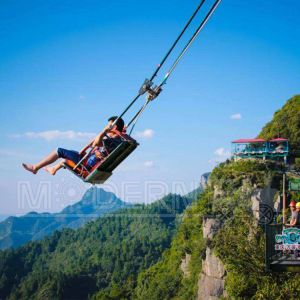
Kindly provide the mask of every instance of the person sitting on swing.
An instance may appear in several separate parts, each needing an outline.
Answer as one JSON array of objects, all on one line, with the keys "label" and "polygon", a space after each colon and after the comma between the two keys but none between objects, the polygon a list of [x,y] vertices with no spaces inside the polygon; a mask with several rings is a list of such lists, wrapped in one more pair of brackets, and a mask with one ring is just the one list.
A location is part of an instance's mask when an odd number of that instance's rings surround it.
[{"label": "person sitting on swing", "polygon": [[[107,126],[91,141],[89,145],[94,149],[97,150],[90,153],[87,159],[86,168],[91,169],[99,160],[99,150],[102,154],[102,149],[105,143],[106,148],[109,148],[107,152],[110,152],[119,145],[121,141],[119,135],[115,133],[115,131],[122,132],[124,128],[124,122],[122,118],[118,118],[117,116],[114,116],[110,118],[109,117]],[[22,163],[23,167],[28,171],[35,174],[42,168],[52,175],[55,175],[58,170],[64,167],[64,164],[68,159],[76,164],[83,158],[82,154],[78,152],[73,150],[69,150],[61,148],[57,148],[57,149],[53,151],[47,156],[38,163],[34,165]],[[48,166],[60,159],[63,159],[58,163],[52,167]],[[112,125],[116,120],[116,124],[115,124],[112,129]]]}]

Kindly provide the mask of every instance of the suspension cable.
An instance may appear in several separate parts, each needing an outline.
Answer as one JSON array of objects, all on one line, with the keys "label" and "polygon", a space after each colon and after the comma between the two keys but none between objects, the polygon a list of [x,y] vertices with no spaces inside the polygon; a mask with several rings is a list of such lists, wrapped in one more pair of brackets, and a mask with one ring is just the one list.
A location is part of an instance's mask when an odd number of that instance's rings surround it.
[{"label": "suspension cable", "polygon": [[166,74],[162,82],[159,86],[161,86],[165,84],[167,80],[178,64],[179,62],[190,47],[196,38],[202,30],[219,5],[221,1],[222,0],[216,0],[214,4],[209,11],[189,41],[183,49],[173,64],[169,70]]},{"label": "suspension cable", "polygon": [[139,98],[142,95],[139,93],[126,108],[117,118],[112,124],[110,127],[111,130],[114,126],[115,126],[119,119],[121,119],[125,114],[132,106]]},{"label": "suspension cable", "polygon": [[[179,62],[190,47],[196,38],[202,30],[210,18],[217,8],[221,1],[222,0],[216,0],[211,8],[189,41],[174,62],[169,70],[166,74],[162,82],[155,88],[159,91],[154,98],[150,99],[148,98],[146,102],[131,120],[127,126],[128,128],[133,122],[133,126],[129,134],[131,134],[139,118],[151,100],[158,96],[161,90],[161,86],[165,84],[167,80],[178,64]],[[192,15],[175,41],[162,60],[149,80],[145,80],[145,81],[138,94],[112,124],[111,128],[117,123],[119,119],[123,117],[126,113],[133,105],[142,95],[150,90],[155,93],[155,90],[151,89],[152,81],[157,75],[162,66],[170,55],[190,24],[197,14],[205,2],[207,0],[202,0]]]},{"label": "suspension cable", "polygon": [[179,35],[165,56],[162,60],[153,74],[150,79],[151,82],[157,75],[157,74],[169,56],[185,32],[188,27],[199,11],[206,0],[202,0],[190,18],[186,24],[184,28]]},{"label": "suspension cable", "polygon": [[[206,0],[202,0],[194,12],[177,38],[169,50],[160,63],[155,71],[151,77],[150,82],[154,79],[161,68],[175,47],[188,27],[199,11]],[[119,119],[123,117],[125,114],[139,98],[142,94],[141,90],[140,89],[139,93],[126,108],[121,114],[113,123],[111,126],[111,128],[117,123]],[[138,111],[137,116],[139,113]]]},{"label": "suspension cable", "polygon": [[136,124],[143,112],[146,108],[148,104],[149,104],[151,100],[147,99],[143,106],[140,109],[127,125],[127,129],[132,123],[132,127],[129,133],[129,135],[130,137],[134,129]]}]

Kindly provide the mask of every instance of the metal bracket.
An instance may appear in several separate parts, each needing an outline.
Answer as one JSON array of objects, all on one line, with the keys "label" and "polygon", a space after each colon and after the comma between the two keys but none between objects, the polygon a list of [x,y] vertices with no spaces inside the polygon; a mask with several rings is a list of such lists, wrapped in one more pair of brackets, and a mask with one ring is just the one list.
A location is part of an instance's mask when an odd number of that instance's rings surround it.
[{"label": "metal bracket", "polygon": [[153,86],[153,81],[152,83],[149,79],[145,79],[145,80],[141,87],[139,91],[139,94],[142,95],[146,93],[149,89],[151,89],[152,84]]},{"label": "metal bracket", "polygon": [[151,101],[155,99],[160,94],[162,90],[161,86],[154,86],[153,88],[148,90],[148,92],[147,99]]},{"label": "metal bracket", "polygon": [[152,83],[149,79],[145,79],[145,80],[139,91],[139,94],[142,95],[146,93],[148,94],[147,97],[147,99],[151,101],[155,99],[160,93],[162,90],[161,86],[153,86],[153,81]]}]

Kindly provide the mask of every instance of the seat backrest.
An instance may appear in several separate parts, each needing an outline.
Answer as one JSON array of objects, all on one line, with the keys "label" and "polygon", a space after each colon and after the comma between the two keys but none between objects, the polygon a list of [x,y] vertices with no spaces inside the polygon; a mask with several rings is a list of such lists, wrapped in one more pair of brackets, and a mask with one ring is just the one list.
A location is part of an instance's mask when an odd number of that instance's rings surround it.
[{"label": "seat backrest", "polygon": [[105,137],[107,138],[103,139],[103,143],[105,150],[109,153],[110,153],[120,145],[123,141],[123,139],[119,136],[113,138],[109,137]]}]

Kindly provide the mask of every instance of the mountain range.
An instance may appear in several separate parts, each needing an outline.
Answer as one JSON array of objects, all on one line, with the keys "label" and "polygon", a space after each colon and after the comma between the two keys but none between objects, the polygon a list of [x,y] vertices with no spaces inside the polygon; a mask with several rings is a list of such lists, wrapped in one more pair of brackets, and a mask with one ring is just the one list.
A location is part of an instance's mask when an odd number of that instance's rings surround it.
[{"label": "mountain range", "polygon": [[182,212],[192,203],[191,199],[174,194],[170,194],[160,200],[148,205],[141,204],[128,208],[124,208],[99,218],[75,230],[66,228],[38,241],[32,241],[19,248],[0,251],[0,299],[121,299],[130,299],[137,279],[137,275],[148,268],[159,260],[162,254],[170,245],[174,234],[181,221]]},{"label": "mountain range", "polygon": [[56,230],[60,230],[64,228],[71,228],[75,229],[80,227],[87,222],[102,216],[107,213],[110,213],[120,209],[132,206],[132,205],[121,200],[115,195],[100,188],[92,187],[86,191],[81,200],[73,205],[68,206],[58,213],[41,213],[31,212],[21,217],[17,217],[13,216],[9,217],[0,223],[0,249],[15,248],[24,244],[29,241],[42,239],[44,237],[51,234]]}]

